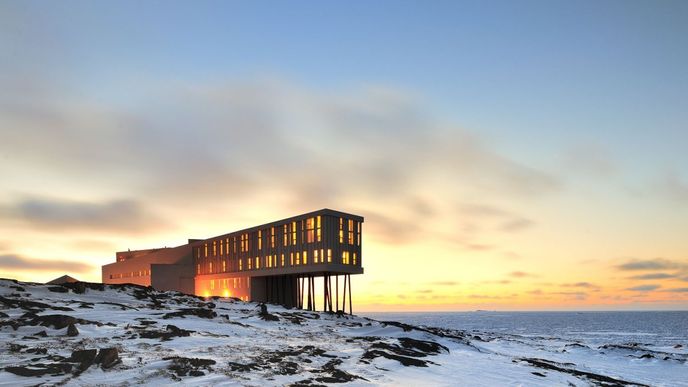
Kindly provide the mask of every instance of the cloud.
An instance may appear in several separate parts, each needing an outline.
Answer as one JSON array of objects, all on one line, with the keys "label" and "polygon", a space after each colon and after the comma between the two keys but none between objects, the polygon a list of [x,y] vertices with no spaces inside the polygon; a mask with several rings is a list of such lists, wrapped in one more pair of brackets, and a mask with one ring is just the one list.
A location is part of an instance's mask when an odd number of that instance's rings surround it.
[{"label": "cloud", "polygon": [[666,273],[652,273],[648,274],[638,275],[628,277],[629,279],[642,280],[649,280],[664,279],[675,278],[676,276],[677,275]]},{"label": "cloud", "polygon": [[514,218],[503,223],[500,227],[501,231],[514,232],[520,231],[533,226],[535,222],[529,219],[525,218]]},{"label": "cloud", "polygon": [[53,260],[47,260],[23,257],[18,255],[8,254],[0,255],[0,268],[11,270],[49,271],[83,273],[93,270],[94,267],[88,264],[73,261]]},{"label": "cloud", "polygon": [[514,271],[510,273],[509,272],[509,276],[516,278],[535,277],[536,277],[536,275],[529,273],[521,271]]},{"label": "cloud", "polygon": [[662,287],[659,285],[652,284],[650,285],[641,285],[628,288],[625,290],[644,292],[656,290]]},{"label": "cloud", "polygon": [[616,268],[623,271],[639,271],[643,270],[647,271],[656,270],[679,269],[688,267],[688,264],[675,262],[667,259],[659,258],[655,258],[653,259],[635,259],[619,265]]},{"label": "cloud", "polygon": [[529,291],[526,293],[533,295],[542,295],[543,293],[544,292],[540,289],[537,289]]},{"label": "cloud", "polygon": [[688,287],[685,287],[681,288],[671,288],[663,290],[663,291],[667,292],[684,293],[688,293]]},{"label": "cloud", "polygon": [[166,228],[171,225],[153,214],[138,201],[130,199],[122,199],[99,202],[89,202],[49,198],[38,198],[28,197],[2,207],[0,211],[13,219],[26,223],[30,226],[44,229],[48,229],[52,232],[59,232],[65,230],[100,230],[126,232],[133,233],[154,228]]},{"label": "cloud", "polygon": [[554,292],[549,294],[557,295],[561,295],[565,296],[570,299],[580,300],[584,300],[588,298],[588,293],[579,291],[575,291],[577,292]]},{"label": "cloud", "polygon": [[560,286],[565,287],[570,287],[589,288],[597,288],[598,286],[588,282],[579,282],[575,283],[565,283],[560,285]]}]

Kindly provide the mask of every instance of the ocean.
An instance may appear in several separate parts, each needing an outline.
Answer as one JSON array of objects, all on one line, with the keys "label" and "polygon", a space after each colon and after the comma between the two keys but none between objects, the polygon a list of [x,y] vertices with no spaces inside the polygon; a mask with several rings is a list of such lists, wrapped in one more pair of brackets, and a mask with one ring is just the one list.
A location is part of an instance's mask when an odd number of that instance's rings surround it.
[{"label": "ocean", "polygon": [[421,325],[477,332],[488,332],[536,338],[555,338],[595,346],[607,344],[637,344],[654,347],[672,347],[678,345],[688,348],[688,311],[664,311],[660,312],[648,311],[596,312],[506,312],[477,311],[473,312],[415,312],[361,313],[360,315],[378,320],[389,320],[402,322],[414,325]]}]

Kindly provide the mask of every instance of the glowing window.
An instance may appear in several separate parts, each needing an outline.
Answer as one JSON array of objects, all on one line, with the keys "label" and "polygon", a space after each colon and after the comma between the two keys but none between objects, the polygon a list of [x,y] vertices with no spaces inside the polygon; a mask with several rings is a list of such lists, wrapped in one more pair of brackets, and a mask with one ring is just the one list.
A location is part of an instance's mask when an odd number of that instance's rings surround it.
[{"label": "glowing window", "polygon": [[204,245],[204,257],[208,257],[208,245],[206,242]]},{"label": "glowing window", "polygon": [[342,254],[342,264],[349,264],[349,252],[347,251],[343,251]]},{"label": "glowing window", "polygon": [[225,272],[226,272],[226,260],[223,260],[222,263],[222,271]]},{"label": "glowing window", "polygon": [[233,252],[235,253],[237,252],[237,248],[236,237],[234,237],[236,236],[232,237],[233,248]]},{"label": "glowing window", "polygon": [[354,243],[354,221],[350,219],[348,221],[348,244],[353,245]]},{"label": "glowing window", "polygon": [[255,268],[258,269],[260,268],[260,262],[259,257],[255,257]]},{"label": "glowing window", "polygon": [[296,265],[300,265],[300,256],[299,252],[296,252]]},{"label": "glowing window", "polygon": [[294,264],[294,256],[293,252],[291,253],[290,254],[290,265],[293,266]]},{"label": "glowing window", "polygon": [[353,254],[353,265],[356,265],[357,263],[357,256],[355,251]]},{"label": "glowing window", "polygon": [[221,240],[219,243],[220,247],[220,255],[224,255],[224,244]]},{"label": "glowing window", "polygon": [[213,256],[217,256],[217,242],[215,241],[213,241],[212,250],[213,248],[212,252],[213,250]]},{"label": "glowing window", "polygon": [[321,216],[317,216],[316,235],[317,241],[320,242],[321,240]]},{"label": "glowing window", "polygon": [[212,274],[213,272],[213,263],[211,262],[209,262],[209,273]]},{"label": "glowing window", "polygon": [[271,248],[274,248],[275,246],[275,228],[273,227],[271,227],[270,236],[270,244]]},{"label": "glowing window", "polygon": [[361,244],[361,222],[358,222],[357,239],[357,245],[360,246]]},{"label": "glowing window", "polygon": [[252,268],[252,259],[250,258],[247,259],[248,265],[248,269],[251,270]]},{"label": "glowing window", "polygon": [[318,263],[318,250],[315,250],[314,253],[314,263]]},{"label": "glowing window", "polygon": [[304,265],[308,263],[307,260],[308,254],[307,256],[307,251],[303,251],[303,263]]},{"label": "glowing window", "polygon": [[242,271],[243,269],[243,259],[239,259],[239,271]]},{"label": "glowing window", "polygon": [[315,240],[315,218],[307,218],[306,221],[306,242],[309,243],[313,243]]},{"label": "glowing window", "polygon": [[285,265],[285,255],[283,254],[281,254],[281,266],[284,267]]},{"label": "glowing window", "polygon": [[262,232],[260,229],[258,232],[258,249],[261,250],[262,248]]},{"label": "glowing window", "polygon": [[292,222],[292,245],[296,245],[297,237],[297,235],[296,222]]},{"label": "glowing window", "polygon": [[327,251],[327,262],[330,263],[332,262],[332,251],[333,250],[329,249]]},{"label": "glowing window", "polygon": [[288,227],[286,223],[283,227],[283,245],[286,246],[288,245]]},{"label": "glowing window", "polygon": [[339,218],[339,243],[343,243],[344,238],[343,223],[343,219],[341,218]]}]

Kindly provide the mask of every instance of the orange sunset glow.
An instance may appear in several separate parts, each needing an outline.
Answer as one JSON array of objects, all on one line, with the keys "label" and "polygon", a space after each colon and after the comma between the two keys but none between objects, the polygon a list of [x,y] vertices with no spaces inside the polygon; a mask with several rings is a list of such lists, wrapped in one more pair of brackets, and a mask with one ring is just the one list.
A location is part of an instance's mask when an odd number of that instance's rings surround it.
[{"label": "orange sunset glow", "polygon": [[[152,21],[156,9],[129,5],[87,11],[47,4],[0,3],[0,227],[0,277],[44,283],[65,273],[82,281],[101,282],[101,266],[115,262],[115,252],[185,244],[189,238],[205,239],[327,207],[364,217],[361,246],[363,274],[350,277],[355,311],[582,310],[688,310],[688,67],[688,45],[671,37],[688,36],[687,26],[669,12],[659,12],[645,25],[641,10],[584,12],[586,31],[566,18],[568,6],[560,3],[562,21],[530,12],[485,15],[480,23],[471,22],[472,11],[415,13],[400,5],[390,12],[327,12],[299,15],[288,33],[261,11],[236,6],[229,24],[198,8],[177,8]],[[322,305],[322,279],[316,283],[317,305]]]}]

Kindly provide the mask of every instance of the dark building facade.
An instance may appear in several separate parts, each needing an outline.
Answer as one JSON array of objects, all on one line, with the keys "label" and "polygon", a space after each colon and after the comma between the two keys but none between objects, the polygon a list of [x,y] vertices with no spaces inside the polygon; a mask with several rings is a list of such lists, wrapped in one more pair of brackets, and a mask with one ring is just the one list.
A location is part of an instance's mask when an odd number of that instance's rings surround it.
[{"label": "dark building facade", "polygon": [[[152,286],[161,290],[177,290],[202,296],[236,297],[245,300],[276,303],[315,310],[315,278],[322,278],[323,310],[352,309],[350,274],[363,274],[362,259],[362,229],[363,217],[327,209],[312,212],[202,240],[189,240],[188,244],[172,248],[144,250],[117,253],[117,262],[103,267],[103,283],[135,283]],[[343,282],[340,307],[340,277]]]}]

